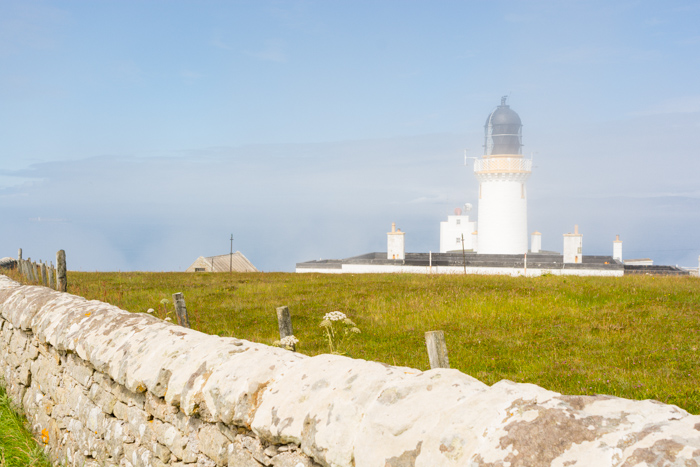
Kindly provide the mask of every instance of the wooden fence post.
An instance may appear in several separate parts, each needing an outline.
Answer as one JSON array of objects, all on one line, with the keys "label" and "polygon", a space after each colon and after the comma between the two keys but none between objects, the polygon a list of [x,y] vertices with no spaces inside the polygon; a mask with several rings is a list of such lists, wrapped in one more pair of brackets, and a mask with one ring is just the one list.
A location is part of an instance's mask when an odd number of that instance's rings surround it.
[{"label": "wooden fence post", "polygon": [[42,262],[41,265],[41,281],[44,286],[48,286],[47,270],[46,265],[46,264]]},{"label": "wooden fence post", "polygon": [[[280,336],[280,340],[286,337],[293,335],[293,330],[292,326],[291,315],[287,306],[283,306],[276,308],[278,323],[278,327]],[[292,351],[295,351],[295,345],[291,344]]]},{"label": "wooden fence post", "polygon": [[176,313],[178,324],[183,327],[190,328],[190,325],[187,311],[185,301],[183,297],[183,294],[178,292],[172,295]]},{"label": "wooden fence post", "polygon": [[431,369],[438,368],[450,368],[446,344],[443,331],[430,331],[425,333],[425,338]]},{"label": "wooden fence post", "polygon": [[18,250],[18,261],[21,261],[22,259],[22,250],[20,247]]},{"label": "wooden fence post", "polygon": [[26,262],[27,274],[27,279],[30,283],[31,282],[35,281],[35,272],[31,258],[28,258]]},{"label": "wooden fence post", "polygon": [[66,259],[66,255],[64,250],[59,250],[56,255],[56,259],[57,265],[56,274],[57,290],[60,292],[67,292],[67,274]]},{"label": "wooden fence post", "polygon": [[52,289],[55,289],[55,269],[54,269],[52,264],[50,263],[47,271],[49,287]]}]

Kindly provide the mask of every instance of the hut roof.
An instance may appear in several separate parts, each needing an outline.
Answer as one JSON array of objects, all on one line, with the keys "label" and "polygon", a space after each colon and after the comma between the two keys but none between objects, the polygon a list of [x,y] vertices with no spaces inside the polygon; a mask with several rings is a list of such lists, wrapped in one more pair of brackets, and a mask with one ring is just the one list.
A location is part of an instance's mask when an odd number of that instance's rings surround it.
[{"label": "hut roof", "polygon": [[259,272],[257,268],[239,251],[234,252],[236,253],[205,257],[199,256],[186,270],[186,272],[227,272],[231,271],[238,272]]}]

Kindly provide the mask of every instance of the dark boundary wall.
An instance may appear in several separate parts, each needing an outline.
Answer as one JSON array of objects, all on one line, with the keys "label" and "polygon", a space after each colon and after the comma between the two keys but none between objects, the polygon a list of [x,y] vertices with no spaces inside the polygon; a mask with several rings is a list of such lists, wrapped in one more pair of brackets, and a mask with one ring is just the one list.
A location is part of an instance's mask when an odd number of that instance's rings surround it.
[{"label": "dark boundary wall", "polygon": [[107,304],[40,287],[20,285],[0,275],[0,370],[10,396],[25,409],[34,431],[54,461],[73,466],[179,466],[296,467],[541,466],[554,465],[567,466],[700,465],[700,417],[655,401],[634,401],[605,396],[565,396],[531,385],[502,381],[490,387],[458,371],[446,369],[422,371],[330,355],[306,356],[238,339],[207,335],[170,324],[145,314],[132,314]]}]

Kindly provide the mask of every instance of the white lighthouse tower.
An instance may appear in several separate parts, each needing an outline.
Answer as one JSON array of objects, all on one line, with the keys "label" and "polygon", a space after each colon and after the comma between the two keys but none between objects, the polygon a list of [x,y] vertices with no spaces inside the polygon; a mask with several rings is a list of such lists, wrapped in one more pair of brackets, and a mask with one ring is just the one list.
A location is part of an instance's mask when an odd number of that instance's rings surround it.
[{"label": "white lighthouse tower", "polygon": [[532,161],[524,158],[521,152],[522,142],[522,125],[519,115],[506,104],[506,97],[503,97],[500,105],[488,116],[485,127],[485,141],[483,157],[475,161],[474,171],[479,183],[478,220],[478,254],[525,254],[528,250],[527,212],[527,199],[526,182],[531,173]]}]

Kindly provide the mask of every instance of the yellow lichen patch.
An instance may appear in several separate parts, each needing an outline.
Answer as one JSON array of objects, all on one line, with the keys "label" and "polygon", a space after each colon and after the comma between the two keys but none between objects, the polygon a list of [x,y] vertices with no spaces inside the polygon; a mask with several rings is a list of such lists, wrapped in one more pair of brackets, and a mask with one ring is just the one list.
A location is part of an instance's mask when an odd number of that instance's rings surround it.
[{"label": "yellow lichen patch", "polygon": [[91,312],[89,312],[84,315],[87,317],[91,316]]},{"label": "yellow lichen patch", "polygon": [[49,434],[47,429],[42,429],[41,434],[41,439],[44,444],[48,444],[49,442]]}]

